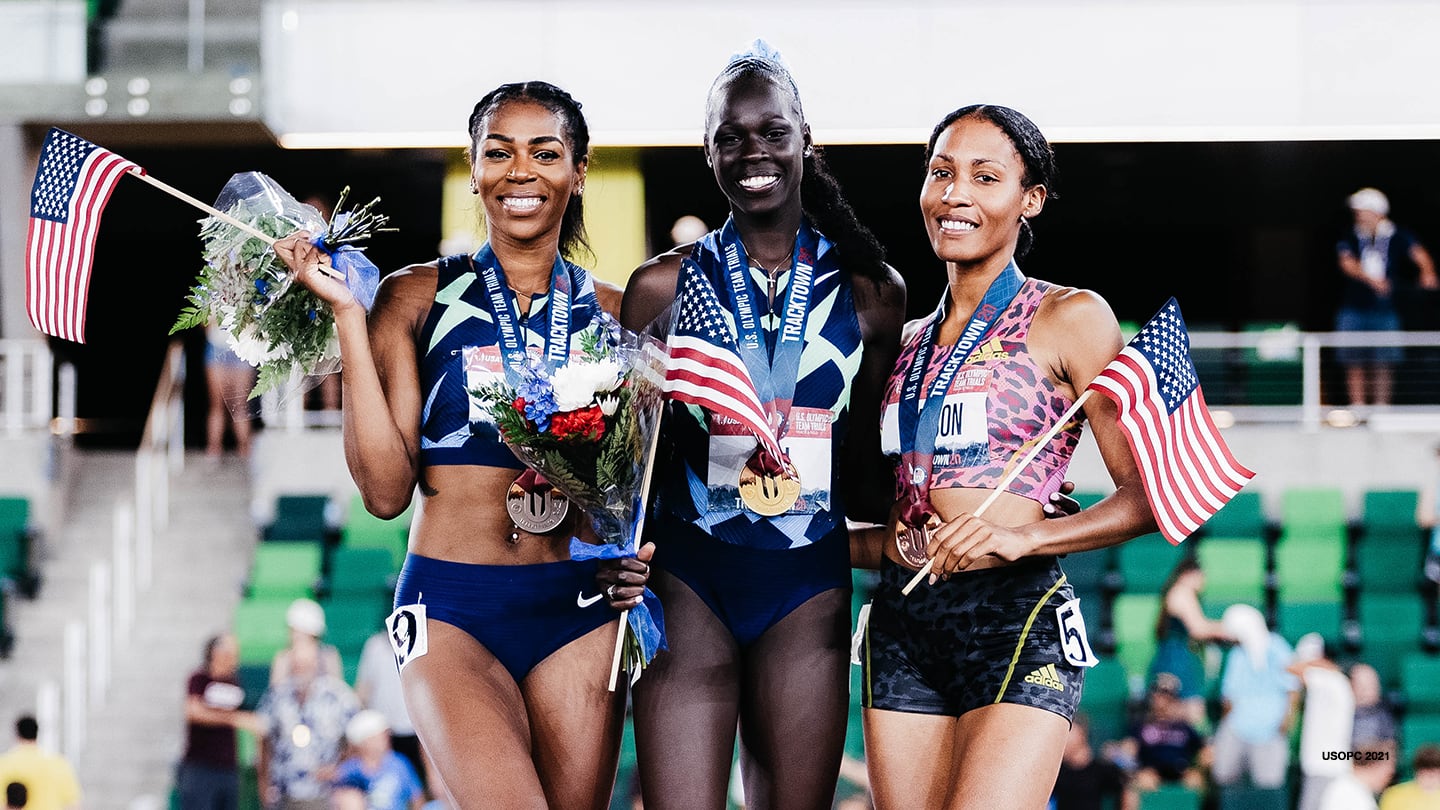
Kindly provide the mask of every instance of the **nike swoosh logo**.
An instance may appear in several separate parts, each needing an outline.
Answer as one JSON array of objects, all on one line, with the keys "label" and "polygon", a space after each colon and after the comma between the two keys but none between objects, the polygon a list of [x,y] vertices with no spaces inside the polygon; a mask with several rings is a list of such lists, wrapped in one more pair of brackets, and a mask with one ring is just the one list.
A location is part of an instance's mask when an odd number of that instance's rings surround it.
[{"label": "nike swoosh logo", "polygon": [[603,596],[603,594],[597,594],[591,597],[587,598],[584,596],[583,591],[577,593],[577,605],[581,608],[586,608],[600,600]]}]

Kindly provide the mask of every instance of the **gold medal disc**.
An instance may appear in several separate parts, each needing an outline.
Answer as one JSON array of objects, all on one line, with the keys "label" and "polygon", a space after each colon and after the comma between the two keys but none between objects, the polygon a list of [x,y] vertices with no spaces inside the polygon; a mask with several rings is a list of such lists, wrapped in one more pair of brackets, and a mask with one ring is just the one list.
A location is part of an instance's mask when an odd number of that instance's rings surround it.
[{"label": "gold medal disc", "polygon": [[757,472],[748,465],[741,470],[739,478],[739,491],[741,499],[749,510],[757,514],[768,517],[784,514],[793,508],[801,493],[801,483],[795,467],[787,459],[784,472],[778,475],[771,475]]}]

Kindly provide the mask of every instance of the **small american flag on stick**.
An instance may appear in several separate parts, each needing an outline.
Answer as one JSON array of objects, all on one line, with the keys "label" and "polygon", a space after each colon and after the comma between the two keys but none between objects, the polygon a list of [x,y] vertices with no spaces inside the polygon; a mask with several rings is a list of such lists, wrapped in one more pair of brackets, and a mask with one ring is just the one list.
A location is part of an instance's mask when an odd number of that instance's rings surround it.
[{"label": "small american flag on stick", "polygon": [[101,214],[119,178],[129,172],[143,175],[143,168],[71,133],[52,128],[44,141],[32,190],[26,252],[27,313],[34,327],[47,334],[83,343],[89,283]]},{"label": "small american flag on stick", "polygon": [[1150,505],[1162,533],[1172,543],[1178,544],[1224,506],[1256,474],[1237,463],[1215,425],[1206,406],[1189,352],[1189,337],[1177,303],[1172,297],[1088,387],[1113,399],[1119,410],[1119,425],[1127,437],[1140,472]]},{"label": "small american flag on stick", "polygon": [[681,268],[683,282],[673,328],[667,340],[670,354],[666,377],[666,389],[672,399],[701,407],[739,421],[753,432],[772,459],[785,459],[745,364],[736,351],[736,339],[720,308],[714,287],[695,263],[687,259]]}]

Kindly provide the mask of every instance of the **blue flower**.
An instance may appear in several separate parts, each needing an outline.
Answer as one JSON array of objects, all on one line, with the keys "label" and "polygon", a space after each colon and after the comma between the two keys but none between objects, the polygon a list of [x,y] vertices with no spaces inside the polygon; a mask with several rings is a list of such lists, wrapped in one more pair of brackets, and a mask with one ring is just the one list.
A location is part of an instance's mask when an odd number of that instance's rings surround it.
[{"label": "blue flower", "polygon": [[267,293],[269,284],[263,279],[255,279],[254,285],[257,292],[263,295]]},{"label": "blue flower", "polygon": [[535,423],[539,431],[543,432],[548,429],[550,416],[558,410],[551,381],[543,374],[535,374],[533,368],[521,382],[517,389],[517,395],[526,401],[525,414],[526,418]]}]

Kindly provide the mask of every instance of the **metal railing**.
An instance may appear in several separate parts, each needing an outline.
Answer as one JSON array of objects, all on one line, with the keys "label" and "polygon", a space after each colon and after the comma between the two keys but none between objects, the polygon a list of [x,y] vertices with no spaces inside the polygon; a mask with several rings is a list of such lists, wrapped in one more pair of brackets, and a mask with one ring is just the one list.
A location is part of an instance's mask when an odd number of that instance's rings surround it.
[{"label": "metal railing", "polygon": [[[53,416],[54,403],[52,396],[53,359],[48,347],[42,340],[4,339],[0,341],[0,421],[7,436],[17,436],[24,432],[40,429],[49,429]],[[68,393],[70,413],[73,414],[73,384]]]}]

